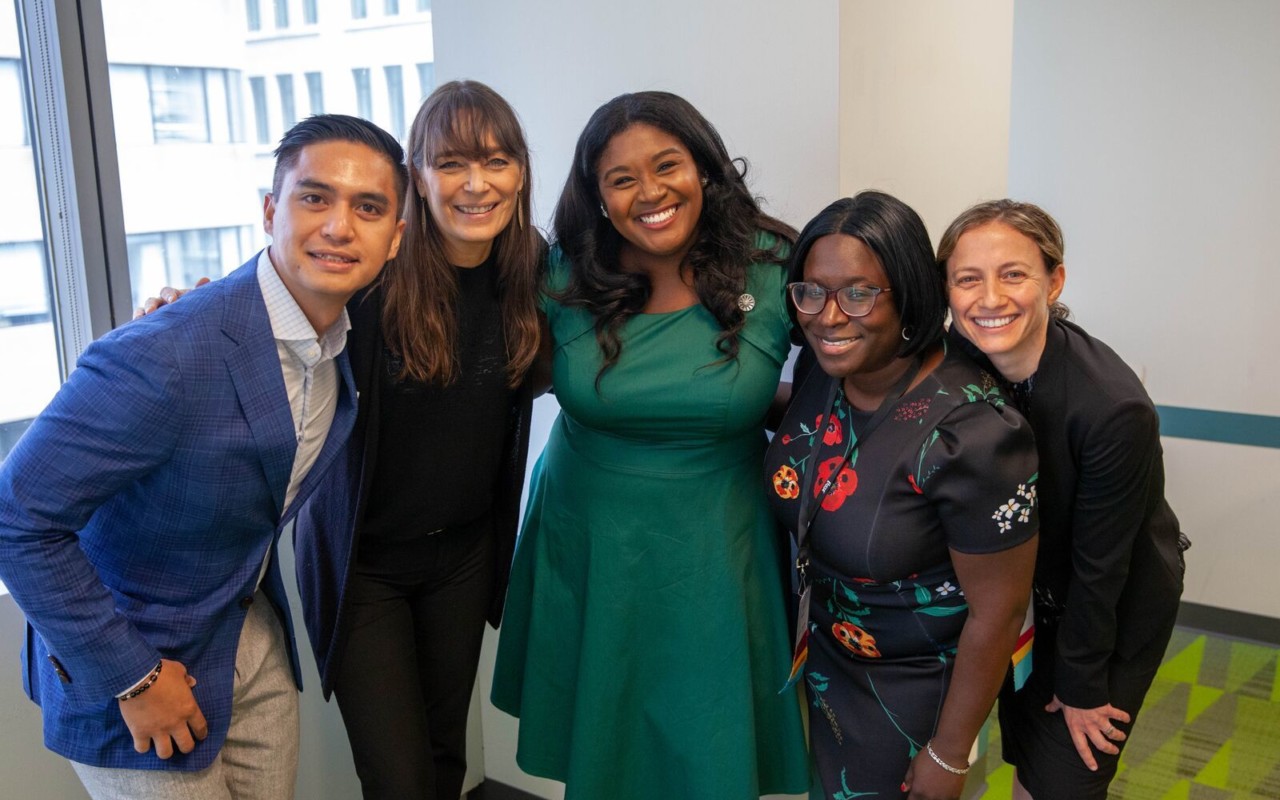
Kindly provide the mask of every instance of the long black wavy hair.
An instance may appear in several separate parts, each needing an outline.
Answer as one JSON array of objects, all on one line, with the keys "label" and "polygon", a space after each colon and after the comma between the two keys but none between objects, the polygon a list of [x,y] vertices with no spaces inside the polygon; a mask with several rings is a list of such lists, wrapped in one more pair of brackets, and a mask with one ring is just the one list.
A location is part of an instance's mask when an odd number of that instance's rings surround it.
[{"label": "long black wavy hair", "polygon": [[[570,281],[557,298],[563,304],[586,308],[595,318],[595,334],[604,358],[596,383],[619,359],[622,347],[619,335],[623,323],[643,309],[652,291],[647,275],[623,271],[618,258],[625,240],[602,214],[598,178],[598,161],[613,138],[635,124],[647,124],[677,138],[689,151],[704,179],[702,212],[695,230],[696,239],[685,258],[700,303],[713,314],[722,329],[715,347],[730,361],[738,356],[738,337],[746,318],[736,301],[746,288],[746,265],[759,261],[783,262],[796,234],[793,228],[763,212],[745,184],[746,160],[731,158],[717,130],[688,101],[669,92],[649,91],[621,95],[604,104],[592,115],[577,142],[572,166],[554,213],[554,236],[571,266]],[[757,235],[762,231],[772,234],[771,241],[762,244]]]}]

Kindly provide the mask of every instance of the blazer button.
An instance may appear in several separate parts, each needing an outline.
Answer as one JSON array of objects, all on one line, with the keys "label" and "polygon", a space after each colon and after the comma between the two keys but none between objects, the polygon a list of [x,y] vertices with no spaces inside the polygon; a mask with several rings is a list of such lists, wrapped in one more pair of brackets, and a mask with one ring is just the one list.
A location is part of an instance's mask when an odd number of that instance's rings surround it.
[{"label": "blazer button", "polygon": [[239,604],[242,609],[248,609],[252,605],[254,601],[252,596],[248,596],[243,598],[239,601]]},{"label": "blazer button", "polygon": [[52,664],[59,679],[64,683],[70,683],[71,679],[69,675],[56,657],[51,654],[47,656]]}]

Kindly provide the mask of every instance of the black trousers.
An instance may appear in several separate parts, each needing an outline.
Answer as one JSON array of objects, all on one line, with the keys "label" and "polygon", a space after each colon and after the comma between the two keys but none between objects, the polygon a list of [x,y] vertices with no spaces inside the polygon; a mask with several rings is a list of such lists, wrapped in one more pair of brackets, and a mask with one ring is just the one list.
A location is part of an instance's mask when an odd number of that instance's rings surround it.
[{"label": "black trousers", "polygon": [[[1093,773],[1085,766],[1076,750],[1062,712],[1048,714],[1042,709],[1053,698],[1053,668],[1057,627],[1038,623],[1033,654],[1033,672],[1024,689],[1015,693],[1008,678],[1000,696],[998,709],[1003,759],[1015,767],[1019,780],[1035,800],[1107,800],[1109,785],[1116,775],[1120,756],[1092,750],[1099,769]],[[1108,667],[1109,703],[1130,714],[1130,723],[1115,722],[1114,727],[1131,735],[1147,692],[1160,666],[1174,626],[1172,613],[1142,649],[1128,660],[1114,655]],[[1126,742],[1113,742],[1122,751]]]},{"label": "black trousers", "polygon": [[365,799],[458,800],[466,772],[466,726],[486,617],[494,581],[492,524],[487,515],[482,521],[401,542],[362,541],[355,571],[347,587],[349,632],[335,675],[334,687]]}]

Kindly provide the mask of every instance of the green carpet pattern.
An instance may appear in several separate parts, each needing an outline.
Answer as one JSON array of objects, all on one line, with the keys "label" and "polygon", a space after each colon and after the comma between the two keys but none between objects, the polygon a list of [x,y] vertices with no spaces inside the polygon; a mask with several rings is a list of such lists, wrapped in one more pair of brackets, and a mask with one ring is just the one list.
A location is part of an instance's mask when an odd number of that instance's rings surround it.
[{"label": "green carpet pattern", "polygon": [[[1162,667],[1154,681],[1109,793],[1112,800],[1280,800],[1280,649],[1181,629],[1174,632]],[[1013,770],[1000,759],[999,732],[993,716],[985,731],[986,753],[978,760],[988,784],[981,800],[1006,800],[1011,797]]]}]

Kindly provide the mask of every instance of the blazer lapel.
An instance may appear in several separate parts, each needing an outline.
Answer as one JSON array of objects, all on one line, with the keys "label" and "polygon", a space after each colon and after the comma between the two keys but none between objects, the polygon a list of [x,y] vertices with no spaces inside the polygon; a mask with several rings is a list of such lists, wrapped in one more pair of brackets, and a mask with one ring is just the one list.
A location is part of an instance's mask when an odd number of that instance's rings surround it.
[{"label": "blazer lapel", "polygon": [[303,480],[290,507],[286,509],[282,521],[286,520],[295,513],[302,503],[309,497],[315,486],[349,438],[354,425],[357,411],[357,397],[354,379],[346,349],[335,360],[342,383],[333,419],[321,452]]},{"label": "blazer lapel", "polygon": [[278,513],[283,513],[284,501],[297,446],[292,417],[276,344],[263,298],[257,280],[256,257],[226,280],[235,282],[224,315],[223,332],[237,345],[226,355],[226,363],[243,412],[256,444]]}]

